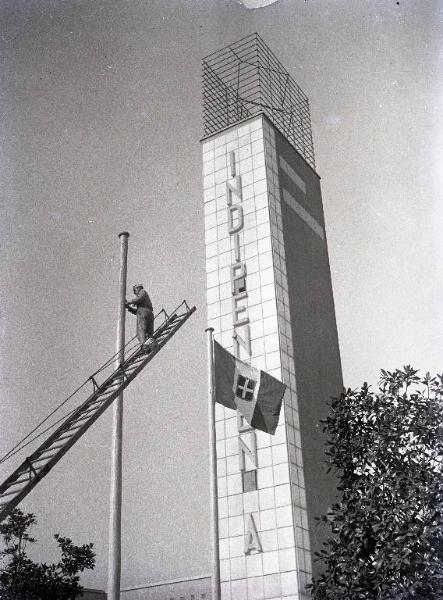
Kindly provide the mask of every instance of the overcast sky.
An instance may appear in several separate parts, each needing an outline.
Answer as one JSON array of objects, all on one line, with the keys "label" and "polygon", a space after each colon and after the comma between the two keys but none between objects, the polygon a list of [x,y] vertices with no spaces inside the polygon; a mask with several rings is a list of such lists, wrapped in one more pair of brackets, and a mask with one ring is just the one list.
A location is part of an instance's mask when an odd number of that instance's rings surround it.
[{"label": "overcast sky", "polygon": [[[443,215],[441,206],[443,121],[441,52],[443,3],[436,0],[280,0],[262,9],[250,10],[235,0],[4,0],[0,1],[0,109],[1,271],[0,388],[1,452],[7,449],[114,352],[118,293],[119,231],[129,230],[129,282],[144,281],[156,307],[173,308],[185,297],[198,311],[126,393],[125,424],[122,586],[209,572],[209,511],[206,406],[204,239],[201,182],[201,57],[257,30],[310,98],[317,168],[322,187],[345,385],[354,386],[365,380],[376,385],[379,368],[395,368],[410,363],[421,369],[441,372],[443,364]],[[23,503],[23,508],[38,514],[39,559],[54,560],[51,533],[71,535],[78,544],[93,540],[97,549],[97,568],[83,580],[92,587],[106,587],[111,411],[102,418]],[[1,471],[3,478],[14,467],[13,463]],[[128,330],[133,333],[133,317],[129,314]]]}]

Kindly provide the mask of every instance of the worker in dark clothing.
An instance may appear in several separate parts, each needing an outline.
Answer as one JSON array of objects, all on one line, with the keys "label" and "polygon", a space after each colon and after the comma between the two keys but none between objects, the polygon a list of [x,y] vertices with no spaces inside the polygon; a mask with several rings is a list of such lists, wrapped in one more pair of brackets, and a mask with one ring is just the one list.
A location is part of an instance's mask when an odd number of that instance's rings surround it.
[{"label": "worker in dark clothing", "polygon": [[145,344],[146,341],[150,345],[152,345],[154,341],[153,337],[154,329],[154,317],[152,304],[148,294],[141,283],[133,286],[133,290],[135,297],[125,302],[125,306],[131,313],[136,315],[137,319],[136,328],[136,334],[141,345]]}]

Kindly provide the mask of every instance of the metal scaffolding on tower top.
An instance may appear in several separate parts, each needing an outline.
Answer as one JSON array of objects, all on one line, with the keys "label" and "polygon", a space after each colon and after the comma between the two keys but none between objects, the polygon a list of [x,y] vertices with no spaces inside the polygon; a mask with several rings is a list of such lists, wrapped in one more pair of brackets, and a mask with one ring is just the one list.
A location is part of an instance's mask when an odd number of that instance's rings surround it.
[{"label": "metal scaffolding on tower top", "polygon": [[311,166],[315,169],[315,161],[308,99],[306,95],[256,32],[222,49],[211,54],[203,59],[203,120],[205,137],[214,134],[255,115],[264,113]]}]

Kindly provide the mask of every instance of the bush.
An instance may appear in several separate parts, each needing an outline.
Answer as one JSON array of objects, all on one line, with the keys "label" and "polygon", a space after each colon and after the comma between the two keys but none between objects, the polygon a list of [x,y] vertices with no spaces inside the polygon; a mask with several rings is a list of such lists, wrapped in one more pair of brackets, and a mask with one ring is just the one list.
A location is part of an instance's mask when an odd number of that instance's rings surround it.
[{"label": "bush", "polygon": [[357,391],[348,389],[338,398],[332,400],[325,428],[328,438],[327,463],[339,479],[340,500],[321,519],[331,532],[320,557],[325,567],[324,574],[310,585],[315,600],[400,600],[404,599],[435,600],[443,598],[443,484],[442,475],[443,453],[443,376],[419,378],[417,370],[408,366],[391,372],[382,370],[378,393],[372,391],[366,383]]}]

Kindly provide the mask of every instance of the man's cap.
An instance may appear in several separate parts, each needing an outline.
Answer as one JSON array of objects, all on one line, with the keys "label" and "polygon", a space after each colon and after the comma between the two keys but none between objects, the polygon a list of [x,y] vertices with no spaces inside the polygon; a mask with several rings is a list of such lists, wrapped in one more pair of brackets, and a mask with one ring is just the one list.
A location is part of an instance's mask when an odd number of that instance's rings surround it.
[{"label": "man's cap", "polygon": [[133,288],[143,288],[143,284],[139,283],[137,283],[133,285]]}]

